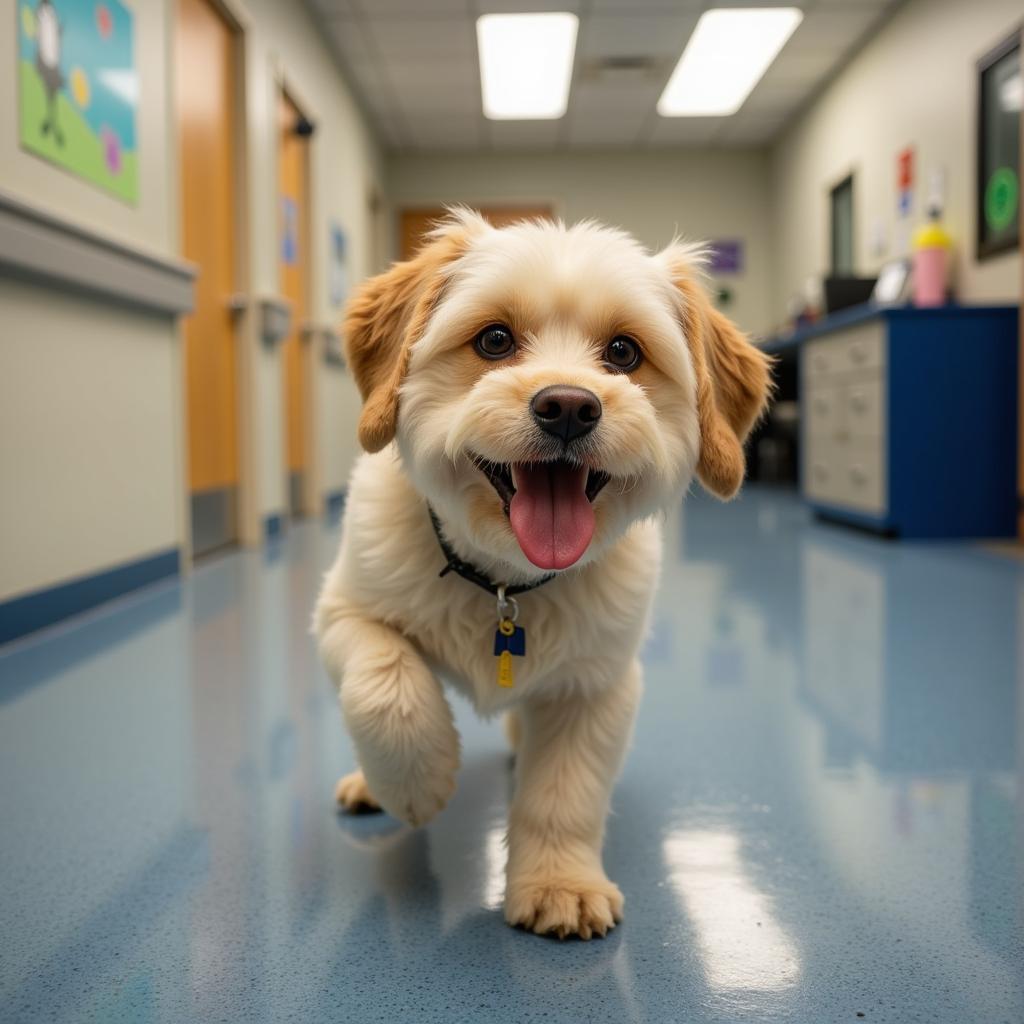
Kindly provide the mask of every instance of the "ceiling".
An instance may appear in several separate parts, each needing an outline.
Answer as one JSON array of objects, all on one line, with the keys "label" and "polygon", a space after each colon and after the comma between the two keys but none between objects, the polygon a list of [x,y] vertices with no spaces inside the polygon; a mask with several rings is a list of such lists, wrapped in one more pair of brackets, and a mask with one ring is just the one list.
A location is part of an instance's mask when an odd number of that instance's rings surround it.
[{"label": "ceiling", "polygon": [[[686,146],[749,146],[766,144],[902,0],[530,0],[308,0],[386,146],[397,152],[476,150]],[[655,104],[702,11],[710,7],[786,6],[801,6],[806,17],[738,113],[728,118],[661,118]],[[484,12],[568,10],[579,14],[580,22],[569,107],[565,118],[552,121],[489,121],[482,115],[475,21]]]}]

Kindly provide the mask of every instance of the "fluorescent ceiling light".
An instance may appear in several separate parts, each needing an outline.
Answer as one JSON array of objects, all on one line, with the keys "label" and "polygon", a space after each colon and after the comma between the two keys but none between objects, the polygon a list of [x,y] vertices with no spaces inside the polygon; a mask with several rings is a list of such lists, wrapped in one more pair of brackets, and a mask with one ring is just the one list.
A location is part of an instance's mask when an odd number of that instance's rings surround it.
[{"label": "fluorescent ceiling light", "polygon": [[529,119],[557,119],[565,114],[568,101],[578,23],[577,17],[572,13],[552,12],[531,14],[492,14],[481,16],[477,23],[484,115],[493,120]]},{"label": "fluorescent ceiling light", "polygon": [[658,103],[658,113],[665,117],[727,116],[737,112],[801,21],[803,12],[795,8],[758,8],[736,9],[717,8],[709,10],[702,15]]}]

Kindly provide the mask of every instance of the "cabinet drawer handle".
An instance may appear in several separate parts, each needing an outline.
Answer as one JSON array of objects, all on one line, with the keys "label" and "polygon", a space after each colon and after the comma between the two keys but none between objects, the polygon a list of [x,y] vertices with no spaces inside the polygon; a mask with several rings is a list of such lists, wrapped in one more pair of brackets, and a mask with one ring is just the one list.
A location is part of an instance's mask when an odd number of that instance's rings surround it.
[{"label": "cabinet drawer handle", "polygon": [[850,354],[853,362],[858,363],[863,363],[867,357],[867,352],[863,345],[856,343],[850,346]]},{"label": "cabinet drawer handle", "polygon": [[866,411],[868,407],[868,403],[862,393],[855,393],[851,398],[850,403],[852,410],[858,413],[862,413]]},{"label": "cabinet drawer handle", "polygon": [[850,471],[850,478],[852,483],[857,486],[862,486],[866,484],[867,480],[867,474],[860,466],[853,466]]}]

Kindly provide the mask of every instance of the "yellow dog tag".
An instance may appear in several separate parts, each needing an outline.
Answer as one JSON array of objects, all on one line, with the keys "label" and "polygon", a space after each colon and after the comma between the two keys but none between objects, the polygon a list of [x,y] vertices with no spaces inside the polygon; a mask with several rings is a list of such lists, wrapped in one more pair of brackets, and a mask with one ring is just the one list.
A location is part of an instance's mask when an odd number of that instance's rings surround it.
[{"label": "yellow dog tag", "polygon": [[498,665],[497,682],[500,687],[509,688],[514,687],[512,656],[509,650],[505,650],[498,656]]}]

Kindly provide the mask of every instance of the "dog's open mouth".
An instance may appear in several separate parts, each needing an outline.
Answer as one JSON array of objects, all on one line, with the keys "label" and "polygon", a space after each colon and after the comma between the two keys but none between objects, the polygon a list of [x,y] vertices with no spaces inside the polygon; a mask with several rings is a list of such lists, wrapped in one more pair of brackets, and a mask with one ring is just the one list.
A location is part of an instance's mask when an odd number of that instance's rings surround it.
[{"label": "dog's open mouth", "polygon": [[505,464],[474,458],[475,464],[487,478],[501,499],[512,529],[523,552],[534,565],[544,569],[564,569],[575,563],[584,553],[592,538],[595,526],[592,502],[610,479],[607,473],[563,460],[540,462]]}]

